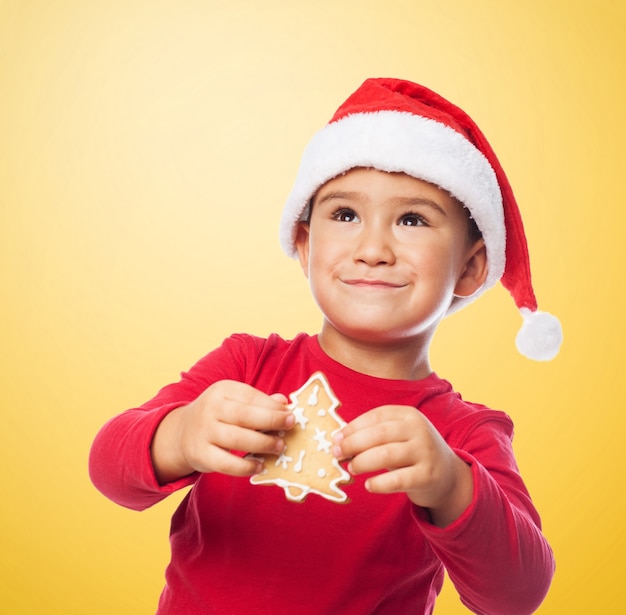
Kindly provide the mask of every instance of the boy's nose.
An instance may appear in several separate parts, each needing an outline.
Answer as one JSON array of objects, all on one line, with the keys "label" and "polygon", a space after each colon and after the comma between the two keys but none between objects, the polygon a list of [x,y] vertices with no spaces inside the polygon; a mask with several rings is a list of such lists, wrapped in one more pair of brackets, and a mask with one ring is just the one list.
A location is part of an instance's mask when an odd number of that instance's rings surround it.
[{"label": "boy's nose", "polygon": [[354,255],[355,261],[360,261],[370,266],[374,266],[384,264],[393,264],[395,257],[391,238],[388,233],[376,228],[365,228],[359,234],[357,242],[355,246]]}]

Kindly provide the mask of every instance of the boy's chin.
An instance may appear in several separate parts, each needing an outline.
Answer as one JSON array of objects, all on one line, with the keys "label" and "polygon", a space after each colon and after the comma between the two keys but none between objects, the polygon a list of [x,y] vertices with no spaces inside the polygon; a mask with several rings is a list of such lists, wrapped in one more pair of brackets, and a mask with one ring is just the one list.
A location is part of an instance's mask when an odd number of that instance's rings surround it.
[{"label": "boy's chin", "polygon": [[426,342],[433,336],[424,331],[406,330],[391,330],[387,327],[381,326],[376,327],[368,323],[360,326],[353,324],[350,326],[339,327],[330,325],[333,330],[332,336],[338,339],[342,338],[353,343],[384,348],[386,347],[405,346],[409,343],[418,347]]}]

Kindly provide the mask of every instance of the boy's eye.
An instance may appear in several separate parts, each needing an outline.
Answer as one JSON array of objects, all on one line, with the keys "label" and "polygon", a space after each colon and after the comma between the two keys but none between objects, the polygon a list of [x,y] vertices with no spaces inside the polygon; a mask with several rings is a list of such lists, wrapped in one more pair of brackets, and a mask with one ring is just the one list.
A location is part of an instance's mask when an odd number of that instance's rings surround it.
[{"label": "boy's eye", "polygon": [[404,226],[422,226],[426,224],[424,218],[417,214],[411,213],[403,215],[400,219],[398,224]]},{"label": "boy's eye", "polygon": [[332,218],[335,220],[343,222],[353,222],[358,220],[357,214],[352,209],[348,208],[340,208],[334,212]]}]

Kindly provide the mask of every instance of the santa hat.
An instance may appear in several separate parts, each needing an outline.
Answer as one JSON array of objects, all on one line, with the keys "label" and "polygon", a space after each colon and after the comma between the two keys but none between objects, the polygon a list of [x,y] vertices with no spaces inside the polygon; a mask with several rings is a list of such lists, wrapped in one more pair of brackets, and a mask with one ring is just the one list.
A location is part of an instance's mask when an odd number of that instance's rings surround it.
[{"label": "santa hat", "polygon": [[517,348],[523,355],[536,360],[550,360],[558,354],[562,338],[561,326],[557,318],[539,310],[532,286],[527,245],[520,213],[509,182],[494,152],[479,128],[465,112],[429,89],[411,82],[395,79],[367,79],[339,108],[328,124],[315,135],[305,150],[296,179],[283,211],[280,230],[281,245],[288,255],[295,257],[295,234],[298,221],[305,219],[310,200],[323,183],[355,167],[373,168],[389,172],[402,172],[445,189],[468,209],[484,238],[490,270],[484,285],[470,297],[456,297],[447,313],[452,313],[475,299],[500,280],[511,294],[524,320],[516,339]]}]

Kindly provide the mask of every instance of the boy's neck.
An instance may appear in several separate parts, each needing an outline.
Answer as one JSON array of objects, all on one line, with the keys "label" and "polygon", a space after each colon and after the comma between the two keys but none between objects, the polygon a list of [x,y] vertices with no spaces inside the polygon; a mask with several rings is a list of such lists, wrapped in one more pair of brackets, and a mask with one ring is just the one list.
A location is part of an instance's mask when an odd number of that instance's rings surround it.
[{"label": "boy's neck", "polygon": [[383,343],[370,342],[344,336],[325,321],[322,330],[318,336],[318,340],[323,351],[334,360],[357,372],[380,378],[399,380],[420,380],[429,376],[432,372],[428,359],[429,340],[413,339]]}]

